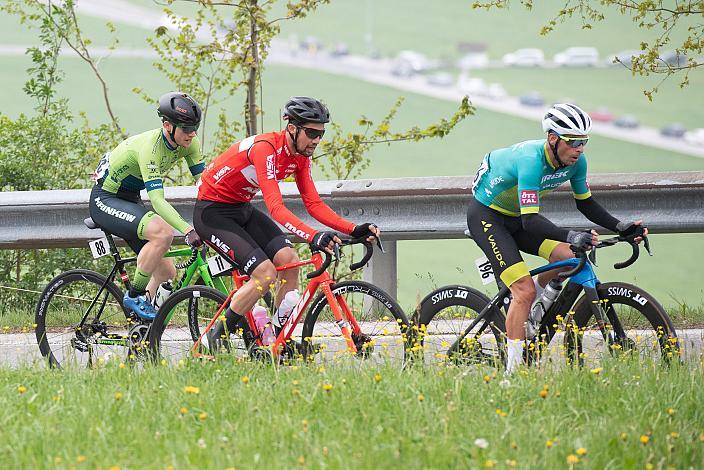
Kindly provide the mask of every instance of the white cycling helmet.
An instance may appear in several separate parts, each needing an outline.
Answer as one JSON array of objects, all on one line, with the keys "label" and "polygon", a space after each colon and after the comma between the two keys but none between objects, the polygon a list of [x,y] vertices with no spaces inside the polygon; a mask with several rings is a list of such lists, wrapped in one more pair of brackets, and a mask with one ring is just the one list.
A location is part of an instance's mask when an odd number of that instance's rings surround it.
[{"label": "white cycling helmet", "polygon": [[552,105],[543,119],[542,124],[544,132],[553,131],[560,135],[587,135],[591,132],[592,121],[589,115],[576,105],[567,103],[560,103]]}]

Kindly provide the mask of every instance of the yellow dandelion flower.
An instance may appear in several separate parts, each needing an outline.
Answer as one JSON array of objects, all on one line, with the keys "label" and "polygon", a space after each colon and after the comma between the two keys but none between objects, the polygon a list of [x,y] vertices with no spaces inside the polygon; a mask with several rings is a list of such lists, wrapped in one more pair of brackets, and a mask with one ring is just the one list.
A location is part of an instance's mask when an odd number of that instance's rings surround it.
[{"label": "yellow dandelion flower", "polygon": [[484,463],[484,468],[491,468],[495,467],[496,463],[496,461],[492,459],[487,459]]},{"label": "yellow dandelion flower", "polygon": [[514,441],[512,441],[510,445],[512,449],[516,450],[518,447],[517,443]]},{"label": "yellow dandelion flower", "polygon": [[188,410],[186,407],[182,407],[179,409],[179,413],[182,415],[184,415],[188,414],[189,411]]},{"label": "yellow dandelion flower", "polygon": [[593,368],[595,369],[591,369],[591,373],[597,375],[599,375],[603,370],[603,368]]},{"label": "yellow dandelion flower", "polygon": [[582,447],[579,448],[575,450],[577,451],[575,451],[578,456],[583,456],[587,454],[587,449]]},{"label": "yellow dandelion flower", "polygon": [[674,431],[670,433],[670,437],[674,439],[676,439],[680,437],[680,434],[677,432]]},{"label": "yellow dandelion flower", "polygon": [[551,448],[553,447],[554,443],[552,440],[547,440],[546,444],[546,448],[550,449]]},{"label": "yellow dandelion flower", "polygon": [[188,394],[198,394],[201,392],[200,391],[199,387],[191,386],[190,385],[185,387],[184,388],[184,392]]},{"label": "yellow dandelion flower", "polygon": [[382,376],[381,375],[377,373],[374,377],[374,381],[377,383],[381,381],[382,380]]},{"label": "yellow dandelion flower", "polygon": [[250,382],[250,380],[248,376],[242,376],[241,378],[241,382],[246,385]]},{"label": "yellow dandelion flower", "polygon": [[79,455],[78,457],[77,455],[76,462],[78,463],[82,463],[86,461],[87,459],[87,457],[83,455]]},{"label": "yellow dandelion flower", "polygon": [[650,439],[648,435],[641,435],[639,441],[640,439],[640,443],[644,445],[648,444],[648,443]]},{"label": "yellow dandelion flower", "polygon": [[20,394],[24,394],[27,390],[27,388],[25,386],[21,385],[20,384],[17,388],[18,393]]},{"label": "yellow dandelion flower", "polygon": [[423,402],[425,399],[424,395],[422,394],[418,394],[417,399],[419,402]]},{"label": "yellow dandelion flower", "polygon": [[201,412],[199,415],[199,420],[201,421],[205,421],[208,417],[208,413],[206,412]]},{"label": "yellow dandelion flower", "polygon": [[120,392],[116,392],[114,396],[115,400],[117,401],[121,401],[123,398],[123,394]]},{"label": "yellow dandelion flower", "polygon": [[305,463],[305,457],[303,456],[299,456],[297,460],[297,461],[300,465],[304,465]]},{"label": "yellow dandelion flower", "polygon": [[646,469],[647,470],[652,470],[654,469],[654,465],[651,463],[646,463],[645,467]]},{"label": "yellow dandelion flower", "polygon": [[488,375],[484,375],[483,379],[485,383],[489,383],[491,381],[491,377]]},{"label": "yellow dandelion flower", "polygon": [[547,398],[548,394],[548,391],[544,389],[539,392],[539,396],[544,399]]},{"label": "yellow dandelion flower", "polygon": [[513,459],[507,459],[505,462],[506,466],[510,468],[515,468],[517,465],[517,461]]},{"label": "yellow dandelion flower", "polygon": [[322,386],[323,390],[327,392],[331,391],[333,389],[333,385],[329,383],[324,383]]},{"label": "yellow dandelion flower", "polygon": [[121,362],[118,367],[121,369],[124,369],[126,367],[124,363]]},{"label": "yellow dandelion flower", "polygon": [[704,442],[704,433],[701,433],[699,436],[699,440],[702,442]]},{"label": "yellow dandelion flower", "polygon": [[120,467],[118,466],[114,466],[110,467],[110,470],[120,470]]},{"label": "yellow dandelion flower", "polygon": [[571,465],[573,465],[579,463],[580,460],[579,457],[573,454],[569,454],[566,459],[567,463]]},{"label": "yellow dandelion flower", "polygon": [[669,415],[673,415],[675,412],[676,411],[672,408],[669,408],[666,410]]},{"label": "yellow dandelion flower", "polygon": [[61,462],[63,461],[62,457],[58,456],[57,455],[54,459],[54,463],[57,464],[63,463]]},{"label": "yellow dandelion flower", "polygon": [[329,450],[325,445],[322,449],[322,452],[323,456],[327,457],[329,454]]}]

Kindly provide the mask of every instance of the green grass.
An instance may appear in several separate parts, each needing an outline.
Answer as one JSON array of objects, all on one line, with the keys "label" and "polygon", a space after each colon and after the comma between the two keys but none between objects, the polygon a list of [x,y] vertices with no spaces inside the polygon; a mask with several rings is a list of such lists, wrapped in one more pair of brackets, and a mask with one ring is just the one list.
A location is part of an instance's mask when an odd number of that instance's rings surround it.
[{"label": "green grass", "polygon": [[657,468],[700,466],[704,457],[703,366],[664,368],[618,361],[603,364],[603,370],[528,371],[511,378],[508,385],[494,368],[416,367],[404,371],[383,365],[353,363],[275,368],[225,359],[215,363],[187,363],[182,367],[133,370],[112,364],[92,371],[50,371],[28,368],[0,370],[0,405],[4,411],[1,463],[22,468],[70,468],[79,463],[88,468],[182,468],[240,468],[255,465],[265,468],[477,468],[494,463],[499,468],[565,468],[569,455],[576,455],[587,468],[642,468],[649,462]]}]

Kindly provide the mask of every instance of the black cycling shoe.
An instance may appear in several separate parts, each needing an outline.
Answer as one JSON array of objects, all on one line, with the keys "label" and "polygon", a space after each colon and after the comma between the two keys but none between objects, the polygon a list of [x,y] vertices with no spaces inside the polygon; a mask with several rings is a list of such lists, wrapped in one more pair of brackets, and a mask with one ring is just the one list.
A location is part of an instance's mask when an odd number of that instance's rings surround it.
[{"label": "black cycling shoe", "polygon": [[216,324],[205,334],[208,341],[208,347],[212,355],[222,352],[223,348],[226,352],[230,352],[230,342],[225,331],[225,322],[218,320]]}]

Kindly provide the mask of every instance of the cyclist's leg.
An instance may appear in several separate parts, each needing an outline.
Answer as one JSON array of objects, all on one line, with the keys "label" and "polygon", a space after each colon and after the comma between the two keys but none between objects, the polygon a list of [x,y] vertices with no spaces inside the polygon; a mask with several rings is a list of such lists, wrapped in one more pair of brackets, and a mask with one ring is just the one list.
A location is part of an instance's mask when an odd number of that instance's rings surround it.
[{"label": "cyclist's leg", "polygon": [[[242,225],[248,220],[253,208],[248,204],[230,204],[207,201],[197,201],[194,210],[194,227],[203,240],[210,246],[227,259],[237,264],[243,272],[250,276],[250,280],[233,295],[229,308],[225,311],[226,323],[228,330],[233,330],[243,325],[243,317],[270,288],[276,280],[276,269],[265,253]],[[213,334],[219,336],[224,329],[223,324],[218,324],[218,328],[213,328]]]},{"label": "cyclist's leg", "polygon": [[506,324],[506,331],[508,340],[507,372],[512,372],[522,361],[523,343],[525,339],[525,325],[531,305],[535,297],[535,288],[527,267],[520,254],[518,246],[512,235],[521,229],[520,218],[507,216],[491,209],[474,200],[469,203],[468,216],[468,226],[473,238],[477,244],[487,256],[495,273],[510,290],[512,295],[512,300],[507,313]]},{"label": "cyclist's leg", "polygon": [[[552,263],[574,257],[574,254],[569,247],[570,244],[537,236],[521,229],[513,235],[520,250],[533,255],[539,256]],[[548,271],[537,276],[537,280],[536,289],[538,290],[537,295],[540,295],[543,289],[551,279],[555,278],[560,272],[571,269],[569,268],[560,268]]]},{"label": "cyclist's leg", "polygon": [[[258,245],[262,247],[268,258],[271,259],[276,267],[298,262],[299,258],[291,242],[274,222],[271,218],[255,208],[253,208],[252,212],[244,228],[252,237]],[[285,270],[278,272],[277,279],[278,286],[275,295],[275,308],[279,306],[284,297],[288,292],[298,288],[298,280],[299,268]]]},{"label": "cyclist's leg", "polygon": [[[173,240],[173,227],[156,214],[152,212],[144,216],[140,225],[141,230],[138,232],[141,240],[148,240],[139,252],[137,259],[137,268],[138,272],[147,274],[150,278],[147,285],[143,287],[153,295],[160,283],[168,279],[172,279],[176,276],[176,271],[172,261],[164,258],[164,255],[169,249]],[[141,283],[137,285],[135,290],[142,287]]]}]

